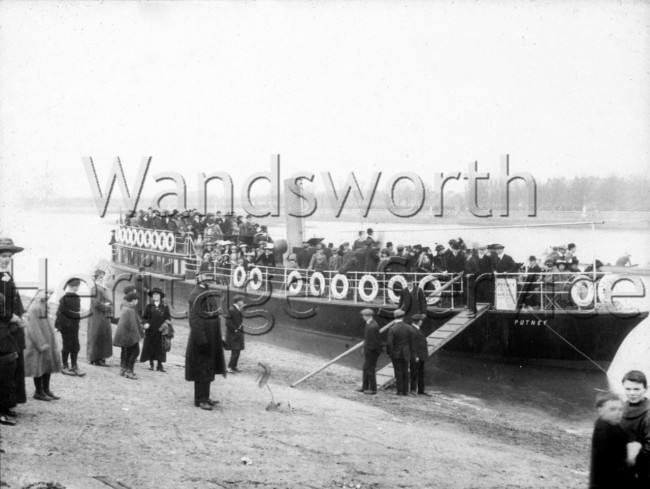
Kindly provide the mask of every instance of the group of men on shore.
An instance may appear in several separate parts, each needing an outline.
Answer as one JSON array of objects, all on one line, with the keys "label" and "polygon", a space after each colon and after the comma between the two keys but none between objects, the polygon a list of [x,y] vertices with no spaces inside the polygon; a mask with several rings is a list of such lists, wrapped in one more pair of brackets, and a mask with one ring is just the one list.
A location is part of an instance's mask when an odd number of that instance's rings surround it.
[{"label": "group of men on shore", "polygon": [[[421,314],[412,314],[410,323],[405,322],[403,318],[405,313],[399,309],[395,313],[396,318],[389,329],[386,345],[386,352],[391,360],[396,386],[396,395],[407,396],[430,396],[425,390],[425,365],[428,358],[428,351],[427,340],[421,330],[425,316]],[[362,390],[365,394],[377,394],[376,371],[376,364],[381,351],[381,339],[378,326],[373,317],[373,311],[365,308],[361,313],[367,325],[364,337],[364,358]]]}]

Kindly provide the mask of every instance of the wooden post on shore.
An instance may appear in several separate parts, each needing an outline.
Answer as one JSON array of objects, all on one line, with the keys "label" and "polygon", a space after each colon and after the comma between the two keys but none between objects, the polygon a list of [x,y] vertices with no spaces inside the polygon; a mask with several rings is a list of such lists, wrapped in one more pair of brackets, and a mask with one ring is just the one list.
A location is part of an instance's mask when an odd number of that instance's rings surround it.
[{"label": "wooden post on shore", "polygon": [[[362,347],[364,342],[360,342],[317,369],[290,385],[292,388],[315,375],[346,356]],[[434,292],[431,296],[432,297],[439,295],[457,281],[461,279],[461,275],[459,275]],[[393,320],[380,329],[379,333],[382,333],[391,327],[396,320]]]},{"label": "wooden post on shore", "polygon": [[[308,374],[291,385],[292,388],[315,375],[346,356],[362,347],[364,342],[362,341],[352,347],[336,357],[316,370]],[[393,320],[380,329],[379,333],[382,333],[391,327],[396,320]]]}]

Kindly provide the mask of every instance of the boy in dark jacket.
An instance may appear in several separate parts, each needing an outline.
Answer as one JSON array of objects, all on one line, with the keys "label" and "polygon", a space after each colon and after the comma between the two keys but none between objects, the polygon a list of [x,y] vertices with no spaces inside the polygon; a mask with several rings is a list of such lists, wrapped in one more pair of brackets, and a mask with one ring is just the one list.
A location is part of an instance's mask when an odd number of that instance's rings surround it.
[{"label": "boy in dark jacket", "polygon": [[[77,363],[78,352],[80,351],[79,336],[80,313],[81,309],[80,298],[77,293],[80,283],[79,279],[74,278],[68,281],[65,287],[67,291],[60,299],[56,315],[55,328],[62,334],[62,373],[66,375],[83,377],[85,373],[79,370]],[[71,363],[71,367],[69,367],[68,358],[70,358]]]},{"label": "boy in dark jacket", "polygon": [[650,487],[650,400],[645,397],[647,390],[647,378],[643,372],[634,370],[627,373],[623,379],[623,387],[628,400],[625,404],[625,410],[621,424],[628,437],[628,441],[638,442],[641,446],[637,456],[629,462],[633,464],[637,479],[635,487],[646,489]]},{"label": "boy in dark jacket", "polygon": [[623,414],[624,405],[622,400],[616,395],[612,393],[604,393],[597,398],[596,405],[599,417],[595,424],[592,439],[591,464],[589,489],[608,489],[629,488],[632,482],[631,473],[627,463],[627,453],[628,437],[620,424]]}]

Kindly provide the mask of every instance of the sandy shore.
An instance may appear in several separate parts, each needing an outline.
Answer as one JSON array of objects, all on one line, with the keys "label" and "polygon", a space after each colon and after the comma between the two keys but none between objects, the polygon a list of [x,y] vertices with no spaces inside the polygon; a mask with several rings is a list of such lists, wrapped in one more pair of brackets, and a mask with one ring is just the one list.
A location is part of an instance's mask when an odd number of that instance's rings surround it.
[{"label": "sandy shore", "polygon": [[[188,329],[179,325],[165,373],[149,371],[145,364],[136,364],[137,382],[119,376],[119,356],[109,359],[110,368],[92,367],[81,358],[86,377],[53,376],[52,389],[63,399],[51,402],[33,401],[33,383],[27,378],[29,403],[19,406],[18,426],[1,428],[1,487],[21,488],[38,481],[54,481],[66,488],[91,489],[108,488],[360,488],[577,488],[586,486],[590,438],[589,429],[570,430],[538,411],[526,413],[492,408],[479,400],[432,390],[432,398],[395,396],[391,390],[370,397],[357,392],[361,373],[353,368],[336,365],[292,390],[288,385],[325,362],[322,358],[271,345],[249,336],[240,363],[243,373],[218,378],[212,386],[213,397],[221,402],[220,409],[210,412],[193,407],[192,384],[184,381],[184,351]],[[268,383],[280,408],[267,411],[271,396],[268,389],[258,387],[259,361],[271,365],[272,373]],[[81,344],[85,346],[85,328],[82,324]]]}]

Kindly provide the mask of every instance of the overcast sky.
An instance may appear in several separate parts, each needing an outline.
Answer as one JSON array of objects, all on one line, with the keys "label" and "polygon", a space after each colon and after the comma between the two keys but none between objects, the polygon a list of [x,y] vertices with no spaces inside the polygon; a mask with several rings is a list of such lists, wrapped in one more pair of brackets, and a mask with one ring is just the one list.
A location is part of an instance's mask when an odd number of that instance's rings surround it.
[{"label": "overcast sky", "polygon": [[469,163],[478,160],[480,170],[497,171],[500,154],[510,153],[512,171],[528,171],[541,180],[554,176],[628,174],[650,171],[650,3],[625,1],[439,2],[195,2],[0,2],[0,191],[5,202],[28,191],[51,192],[51,196],[91,196],[81,157],[92,155],[103,187],[111,160],[120,155],[130,184],[143,156],[153,156],[150,175],[173,170],[184,175],[192,192],[199,172],[229,171],[238,186],[250,173],[268,170],[271,154],[280,153],[282,177],[301,170],[330,171],[342,179],[352,170],[362,179],[374,172],[413,171],[432,184],[434,171],[465,171]]}]

